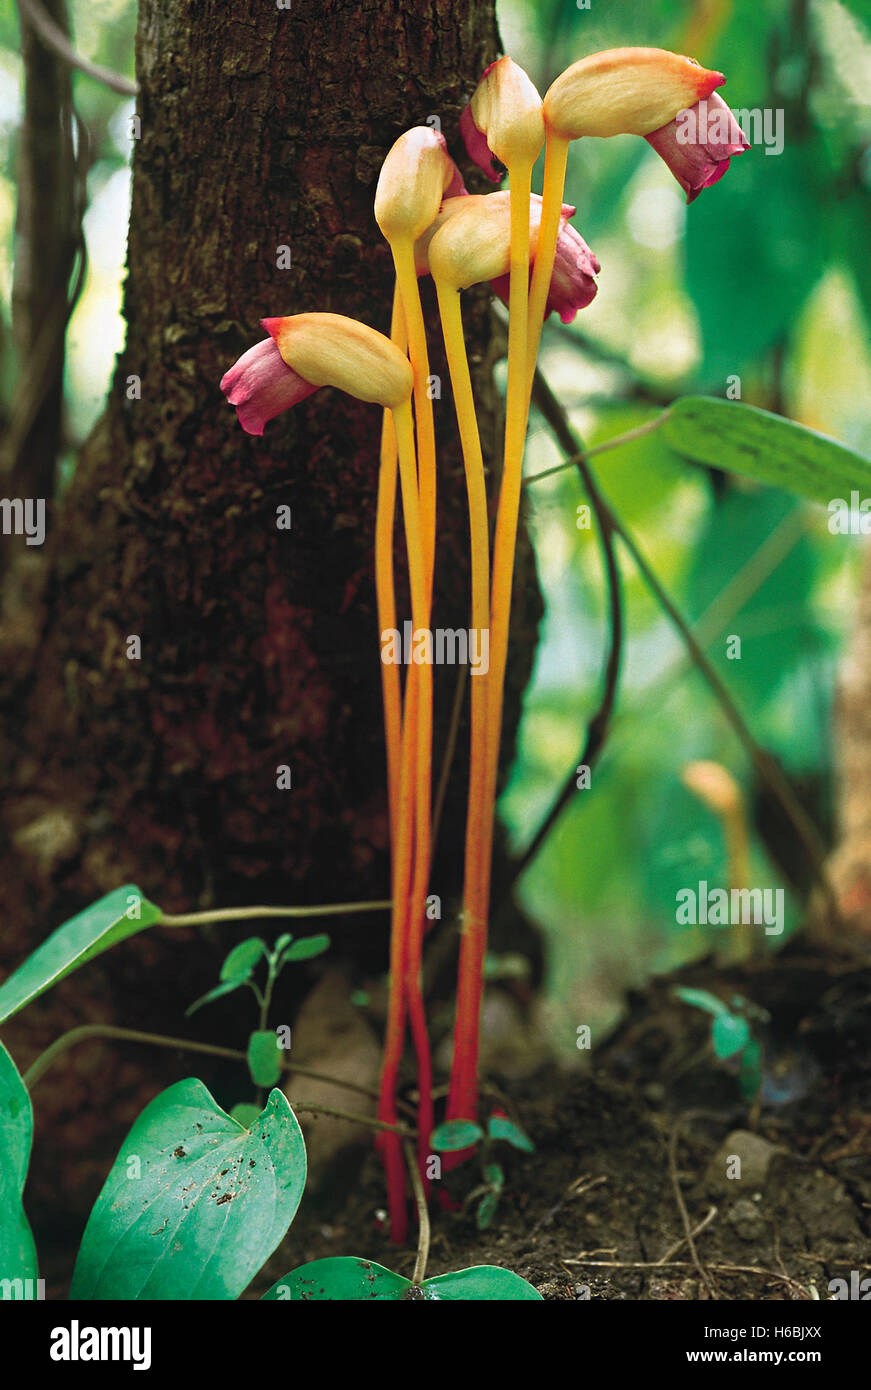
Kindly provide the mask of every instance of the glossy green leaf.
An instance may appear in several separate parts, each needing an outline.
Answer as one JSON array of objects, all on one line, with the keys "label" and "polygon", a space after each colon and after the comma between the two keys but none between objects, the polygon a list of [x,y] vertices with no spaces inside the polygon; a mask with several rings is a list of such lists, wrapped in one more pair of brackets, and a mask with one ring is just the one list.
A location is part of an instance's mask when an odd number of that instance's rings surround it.
[{"label": "glossy green leaf", "polygon": [[221,982],[243,982],[249,978],[259,961],[269,953],[265,942],[259,938],[248,938],[235,946],[227,956],[221,968],[220,977]]},{"label": "glossy green leaf", "polygon": [[337,1257],[317,1260],[296,1268],[274,1284],[263,1297],[263,1301],[327,1301],[354,1300],[397,1301],[412,1287],[411,1281],[374,1262],[354,1257]]},{"label": "glossy green leaf", "polygon": [[532,1285],[511,1271],[494,1266],[473,1267],[426,1280],[422,1287],[428,1300],[476,1301],[542,1301],[542,1297]]},{"label": "glossy green leaf", "polygon": [[276,1282],[264,1296],[264,1301],[405,1301],[415,1297],[428,1301],[451,1300],[483,1300],[541,1301],[541,1295],[526,1281],[509,1271],[493,1266],[480,1266],[425,1280],[415,1293],[411,1281],[373,1262],[355,1257],[337,1257],[314,1261],[292,1271]]},{"label": "glossy green leaf", "polygon": [[301,1129],[282,1091],[273,1089],[255,1124],[248,1130],[224,1113],[201,1081],[186,1078],[161,1093],[144,1110],[131,1129],[91,1213],[76,1263],[70,1298],[100,1300],[231,1300],[238,1297],[282,1239],[298,1208],[306,1178],[306,1153]]},{"label": "glossy green leaf", "polygon": [[247,1060],[252,1079],[257,1087],[268,1087],[276,1084],[281,1074],[281,1053],[278,1046],[275,1032],[271,1030],[255,1031],[250,1037],[247,1052]]},{"label": "glossy green leaf", "polygon": [[488,1122],[488,1129],[490,1138],[496,1140],[504,1140],[516,1148],[528,1153],[535,1153],[535,1145],[520,1128],[504,1116],[492,1115]]},{"label": "glossy green leaf", "polygon": [[49,936],[0,987],[0,1022],[4,1021],[67,975],[97,955],[160,920],[161,910],[144,898],[139,889],[132,885],[125,885],[108,894],[65,923]]},{"label": "glossy green leaf", "polygon": [[715,1054],[719,1059],[726,1059],[735,1055],[745,1048],[750,1038],[750,1029],[746,1019],[727,1013],[715,1018],[712,1027],[712,1042]]},{"label": "glossy green leaf", "polygon": [[289,933],[284,933],[277,938],[273,946],[273,953],[276,957],[280,956],[283,950],[290,944],[293,939],[293,935]]},{"label": "glossy green leaf", "polygon": [[474,1122],[463,1120],[453,1120],[444,1122],[433,1130],[430,1139],[430,1145],[436,1152],[456,1152],[472,1146],[484,1137],[484,1131]]},{"label": "glossy green leaf", "polygon": [[707,1012],[715,1016],[728,1016],[729,1010],[722,1000],[705,990],[685,987],[680,987],[674,990],[676,996],[684,1002]]},{"label": "glossy green leaf", "polygon": [[283,951],[281,965],[291,962],[307,960],[325,952],[330,947],[330,937],[326,934],[319,934],[309,937],[297,939]]},{"label": "glossy green leaf", "polygon": [[[30,1097],[10,1055],[0,1043],[0,1280],[34,1280],[37,1276],[37,1255],[31,1231],[22,1204],[22,1196],[26,1178],[32,1142],[33,1118]],[[26,1297],[27,1285],[22,1286],[21,1291],[15,1285],[16,1296]]]},{"label": "glossy green leaf", "polygon": [[824,504],[837,497],[849,500],[851,490],[858,489],[863,497],[871,496],[871,461],[833,439],[773,413],[736,402],[713,397],[691,396],[678,399],[671,407],[661,431],[672,448],[694,461],[777,486]]}]

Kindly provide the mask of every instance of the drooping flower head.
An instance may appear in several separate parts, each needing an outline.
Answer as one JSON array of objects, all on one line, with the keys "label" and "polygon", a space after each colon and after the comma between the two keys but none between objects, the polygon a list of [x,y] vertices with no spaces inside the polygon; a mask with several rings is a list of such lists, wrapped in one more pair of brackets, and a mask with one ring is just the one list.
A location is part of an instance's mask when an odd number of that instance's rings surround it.
[{"label": "drooping flower head", "polygon": [[545,132],[541,97],[525,71],[509,57],[503,57],[488,67],[460,118],[460,130],[469,156],[493,183],[500,183],[503,176],[496,163],[507,168],[516,161],[533,164],[544,144]]},{"label": "drooping flower head", "polygon": [[704,99],[725,82],[724,74],[705,69],[692,59],[657,48],[624,47],[598,52],[573,64],[554,81],[544,99],[544,116],[548,126],[556,135],[568,140],[589,136],[606,137],[624,133],[647,136],[671,122],[680,111]]},{"label": "drooping flower head", "polygon": [[427,125],[408,130],[395,142],[384,161],[377,185],[374,209],[376,221],[386,240],[391,243],[398,240],[416,240],[433,221],[444,198],[462,195],[465,191],[460,173],[449,154],[444,136]]},{"label": "drooping flower head", "polygon": [[243,354],[223,376],[219,385],[230,403],[236,407],[239,422],[247,433],[262,436],[266,422],[307,397],[317,389],[285,364],[275,343],[271,337],[260,341]]},{"label": "drooping flower head", "polygon": [[240,424],[248,433],[262,435],[265,423],[325,385],[334,386],[361,400],[393,408],[410,398],[414,376],[407,358],[387,337],[366,325],[345,316],[323,313],[309,313],[260,321],[270,336],[244,353],[222,378],[220,385],[229,402],[236,407]]},{"label": "drooping flower head", "polygon": [[742,153],[751,147],[728,105],[716,93],[679,112],[673,120],[645,137],[666,163],[686,193],[688,203],[692,202],[704,188],[709,187],[723,177],[729,167],[731,157]]},{"label": "drooping flower head", "polygon": [[739,786],[730,772],[721,764],[711,761],[698,761],[687,764],[683,769],[682,778],[684,785],[709,807],[712,811],[721,816],[733,815],[742,810],[742,796]]},{"label": "drooping flower head", "polygon": [[[415,261],[418,274],[434,273],[458,290],[489,280],[495,293],[507,303],[509,296],[510,240],[510,194],[505,191],[446,200],[438,217],[415,245]],[[572,322],[578,311],[588,305],[596,295],[597,287],[594,277],[600,270],[599,261],[582,237],[568,222],[577,209],[565,203],[562,207],[556,257],[547,304],[547,313],[557,312],[565,323]],[[541,217],[542,198],[532,194],[530,205],[530,231],[531,265],[535,261]]]}]

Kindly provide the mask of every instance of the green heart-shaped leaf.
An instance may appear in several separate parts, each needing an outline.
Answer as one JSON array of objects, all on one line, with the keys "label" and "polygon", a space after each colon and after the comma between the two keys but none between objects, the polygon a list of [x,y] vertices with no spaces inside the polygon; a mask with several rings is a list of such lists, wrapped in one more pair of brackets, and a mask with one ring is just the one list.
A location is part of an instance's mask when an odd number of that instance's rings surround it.
[{"label": "green heart-shaped leaf", "polygon": [[[16,1281],[35,1280],[37,1276],[37,1255],[31,1231],[22,1204],[22,1196],[26,1178],[32,1142],[33,1118],[30,1097],[10,1055],[0,1043],[0,1280],[15,1281],[16,1294],[6,1296],[27,1298],[28,1286],[23,1284],[19,1287]],[[31,1287],[30,1296],[35,1298],[35,1290]]]},{"label": "green heart-shaped leaf", "polygon": [[511,1271],[498,1267],[484,1265],[470,1268],[425,1280],[422,1286],[426,1298],[430,1300],[477,1301],[543,1301],[541,1296],[533,1286]]},{"label": "green heart-shaped leaf", "polygon": [[712,1041],[715,1054],[719,1059],[728,1059],[744,1049],[750,1038],[750,1026],[744,1018],[726,1013],[715,1018],[712,1027]]},{"label": "green heart-shaped leaf", "polygon": [[226,1114],[199,1080],[187,1078],[156,1096],[134,1123],[90,1215],[75,1266],[70,1298],[101,1300],[231,1300],[238,1297],[282,1239],[298,1208],[306,1178],[305,1146],[299,1125],[282,1091],[275,1089],[249,1131]]},{"label": "green heart-shaped leaf", "polygon": [[314,1261],[292,1271],[274,1284],[263,1297],[263,1301],[402,1301],[414,1298],[432,1301],[446,1300],[541,1301],[541,1296],[529,1283],[510,1271],[492,1266],[480,1266],[425,1280],[418,1290],[414,1290],[411,1281],[373,1262],[358,1257],[336,1257]]},{"label": "green heart-shaped leaf", "polygon": [[374,1262],[353,1257],[337,1257],[316,1260],[295,1269],[278,1281],[263,1297],[263,1301],[327,1301],[354,1300],[397,1301],[412,1286],[409,1280]]},{"label": "green heart-shaped leaf", "polygon": [[755,407],[714,397],[692,396],[678,399],[669,409],[661,431],[672,448],[695,462],[712,466],[782,488],[815,501],[826,503],[837,497],[849,500],[851,490],[858,489],[863,497],[871,497],[871,461],[835,440],[785,418]]},{"label": "green heart-shaped leaf", "polygon": [[139,889],[132,885],[125,885],[102,898],[65,923],[49,936],[0,987],[0,1023],[6,1020],[54,984],[99,954],[160,920],[161,910],[144,898]]},{"label": "green heart-shaped leaf", "polygon": [[465,1120],[450,1120],[436,1127],[432,1132],[429,1145],[437,1152],[456,1152],[472,1146],[484,1137],[484,1131],[474,1122]]},{"label": "green heart-shaped leaf", "polygon": [[494,1115],[489,1118],[488,1126],[489,1134],[491,1139],[505,1140],[516,1148],[528,1153],[535,1153],[535,1145],[519,1127],[503,1116]]}]

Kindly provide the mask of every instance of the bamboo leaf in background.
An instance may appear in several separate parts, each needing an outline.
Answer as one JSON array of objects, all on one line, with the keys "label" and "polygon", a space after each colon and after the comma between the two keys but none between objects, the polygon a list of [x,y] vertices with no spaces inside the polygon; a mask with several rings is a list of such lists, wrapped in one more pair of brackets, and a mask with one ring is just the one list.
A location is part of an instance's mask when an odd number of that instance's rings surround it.
[{"label": "bamboo leaf in background", "polygon": [[863,497],[871,497],[871,461],[837,441],[776,414],[744,404],[712,397],[692,396],[677,399],[669,410],[661,429],[670,446],[693,462],[712,466],[796,493],[813,501],[827,503],[835,497],[849,499],[851,491],[858,490]]}]

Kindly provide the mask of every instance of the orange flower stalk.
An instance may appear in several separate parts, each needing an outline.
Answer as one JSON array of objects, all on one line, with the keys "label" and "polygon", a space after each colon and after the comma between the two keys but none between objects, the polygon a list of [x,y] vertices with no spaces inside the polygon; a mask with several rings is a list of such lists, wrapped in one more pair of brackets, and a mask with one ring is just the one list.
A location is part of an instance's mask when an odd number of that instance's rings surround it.
[{"label": "orange flower stalk", "polygon": [[[471,626],[481,634],[490,628],[489,583],[489,530],[484,467],[461,315],[460,289],[468,274],[466,230],[471,221],[462,207],[456,218],[448,219],[429,244],[428,261],[436,288],[464,460],[470,519],[471,566]],[[486,941],[487,905],[480,896],[483,877],[482,858],[486,845],[486,775],[487,691],[490,675],[477,673],[472,678],[469,785],[465,849],[462,932],[454,1064],[476,1073],[477,1057],[465,1051],[477,1040],[479,1003],[474,996],[475,965]],[[448,1118],[457,1118],[449,1108]]]},{"label": "orange flower stalk", "polygon": [[[436,217],[444,196],[462,191],[462,180],[448,154],[444,137],[425,126],[408,131],[394,144],[381,170],[375,200],[375,218],[392,251],[414,379],[414,396],[417,433],[417,465],[413,477],[400,468],[412,591],[413,628],[429,630],[434,566],[436,515],[436,474],[434,429],[426,335],[414,263],[414,243]],[[413,796],[413,815],[400,811],[394,848],[396,871],[391,937],[390,1025],[382,1078],[379,1117],[394,1123],[396,1082],[403,1038],[396,1027],[406,1004],[418,1063],[418,1122],[420,1159],[425,1184],[429,1134],[432,1128],[432,1070],[421,983],[422,946],[431,854],[432,669],[426,665],[410,669],[400,757],[399,796]],[[399,1148],[387,1134],[381,1147],[390,1151],[388,1178],[392,1238],[400,1240],[405,1221],[404,1200],[399,1214],[398,1181],[404,1186]],[[409,888],[405,878],[413,857],[413,877]]]},{"label": "orange flower stalk", "polygon": [[[391,412],[386,409],[383,415],[377,503],[376,508],[375,557],[376,602],[379,633],[396,628],[396,610],[393,565],[393,545],[398,457],[395,430]],[[397,835],[401,734],[401,684],[398,664],[381,662],[381,671],[387,767],[391,852]],[[395,286],[391,321],[391,339],[403,353],[407,347],[404,318],[398,286]]]},{"label": "orange flower stalk", "polygon": [[[448,1119],[477,1117],[477,1068],[484,953],[486,949],[493,825],[514,551],[520,494],[527,411],[526,360],[530,254],[530,208],[532,168],[546,140],[541,98],[525,72],[507,56],[488,68],[469,105],[469,118],[495,158],[507,167],[510,183],[509,328],[505,447],[494,543],[491,602],[490,668],[486,680],[486,714],[478,719],[485,727],[483,770],[479,770],[473,705],[473,745],[467,839],[466,885],[459,969],[453,1064],[447,1111]],[[452,234],[447,226],[430,245],[430,263],[438,288],[437,246]],[[458,296],[456,312],[449,306],[456,327],[459,317]]]},{"label": "orange flower stalk", "polygon": [[[686,765],[682,774],[683,784],[719,818],[724,834],[730,889],[740,890],[748,888],[750,880],[749,841],[746,806],[742,792],[736,780],[724,766],[714,761],[698,761]],[[741,922],[735,925],[731,955],[732,960],[747,960],[753,953],[755,941],[752,923]]]},{"label": "orange flower stalk", "polygon": [[[221,386],[247,432],[262,434],[265,422],[321,387],[333,384],[362,400],[380,403],[390,414],[392,425],[384,423],[379,488],[379,515],[376,520],[376,582],[379,610],[389,616],[393,603],[392,558],[392,509],[395,496],[395,459],[398,452],[410,562],[413,615],[418,623],[425,607],[413,421],[410,400],[414,383],[413,370],[399,345],[364,324],[339,315],[311,313],[262,321],[270,337],[246,352],[223,377]],[[395,1090],[405,1022],[405,934],[401,927],[391,937],[391,976],[400,986],[391,992],[379,1119],[396,1124]],[[406,1219],[404,1165],[400,1137],[385,1130],[382,1141],[394,1230],[401,1240]],[[411,825],[413,818],[412,761],[405,758],[391,796],[394,823]],[[403,923],[411,870],[411,840],[404,846],[401,842],[393,864],[393,915],[401,901]],[[388,681],[388,746],[395,749],[398,709]],[[410,683],[408,728],[415,728],[414,685]],[[401,341],[398,319],[394,316],[394,332]]]}]

